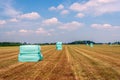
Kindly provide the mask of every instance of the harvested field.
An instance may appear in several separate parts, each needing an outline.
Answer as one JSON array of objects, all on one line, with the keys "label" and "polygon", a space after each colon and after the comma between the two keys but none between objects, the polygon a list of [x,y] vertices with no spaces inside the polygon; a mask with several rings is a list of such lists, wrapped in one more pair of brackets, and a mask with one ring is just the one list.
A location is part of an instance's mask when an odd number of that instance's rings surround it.
[{"label": "harvested field", "polygon": [[82,45],[64,45],[62,51],[58,51],[54,48],[56,47],[52,45],[53,46],[42,46],[42,53],[44,57],[43,61],[35,62],[37,63],[32,62],[28,62],[22,63],[23,62],[18,62],[18,59],[19,47],[0,47],[0,80],[120,80],[120,46],[116,46],[100,45],[96,45],[92,48],[88,46]]}]

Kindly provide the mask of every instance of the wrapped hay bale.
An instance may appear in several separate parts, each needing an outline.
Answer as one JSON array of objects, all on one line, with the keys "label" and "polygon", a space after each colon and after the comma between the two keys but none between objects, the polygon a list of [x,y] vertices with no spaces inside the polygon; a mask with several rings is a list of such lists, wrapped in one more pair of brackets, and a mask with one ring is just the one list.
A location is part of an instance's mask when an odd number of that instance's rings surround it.
[{"label": "wrapped hay bale", "polygon": [[62,42],[57,42],[56,45],[56,49],[58,50],[62,50]]},{"label": "wrapped hay bale", "polygon": [[18,61],[23,62],[35,62],[39,61],[43,59],[43,55],[41,54],[41,50],[39,45],[21,45],[20,47],[20,51],[18,57]]},{"label": "wrapped hay bale", "polygon": [[90,47],[93,47],[93,43],[90,43]]}]

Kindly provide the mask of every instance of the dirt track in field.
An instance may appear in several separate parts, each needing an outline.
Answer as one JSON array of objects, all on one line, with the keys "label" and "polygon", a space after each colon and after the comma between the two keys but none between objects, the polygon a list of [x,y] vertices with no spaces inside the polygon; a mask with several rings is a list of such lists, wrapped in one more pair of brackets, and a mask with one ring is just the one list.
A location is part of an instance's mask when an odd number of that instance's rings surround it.
[{"label": "dirt track in field", "polygon": [[120,46],[97,46],[91,48],[87,46],[81,45],[65,45],[62,51],[57,51],[55,48],[55,46],[42,46],[42,53],[44,57],[43,61],[35,62],[26,62],[24,63],[20,62],[19,63],[17,59],[19,51],[19,47],[0,47],[0,80],[120,80]]}]

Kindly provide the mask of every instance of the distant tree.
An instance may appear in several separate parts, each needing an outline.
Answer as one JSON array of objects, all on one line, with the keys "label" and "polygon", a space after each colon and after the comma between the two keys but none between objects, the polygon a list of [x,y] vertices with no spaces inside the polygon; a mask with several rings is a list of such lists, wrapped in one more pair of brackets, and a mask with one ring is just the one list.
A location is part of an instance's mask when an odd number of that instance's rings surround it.
[{"label": "distant tree", "polygon": [[120,42],[118,41],[117,41],[112,44],[116,44],[120,45]]},{"label": "distant tree", "polygon": [[24,42],[23,45],[27,45],[27,42]]},{"label": "distant tree", "polygon": [[67,44],[88,44],[92,43],[95,44],[95,42],[88,40],[84,40],[80,41],[74,41],[70,43]]},{"label": "distant tree", "polygon": [[19,42],[0,42],[0,46],[18,46],[22,44]]}]

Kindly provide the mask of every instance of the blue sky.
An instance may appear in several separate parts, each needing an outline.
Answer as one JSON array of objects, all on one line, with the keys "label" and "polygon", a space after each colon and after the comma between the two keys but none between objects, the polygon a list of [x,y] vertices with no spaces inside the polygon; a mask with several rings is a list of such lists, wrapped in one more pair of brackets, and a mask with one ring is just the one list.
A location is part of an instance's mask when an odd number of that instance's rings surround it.
[{"label": "blue sky", "polygon": [[30,0],[0,0],[0,42],[6,41],[15,42],[28,42],[32,43],[45,42],[55,42],[59,41],[66,42],[70,42],[76,40],[92,40],[96,42],[109,42],[120,41],[120,1],[118,0],[34,0],[36,1]]}]

